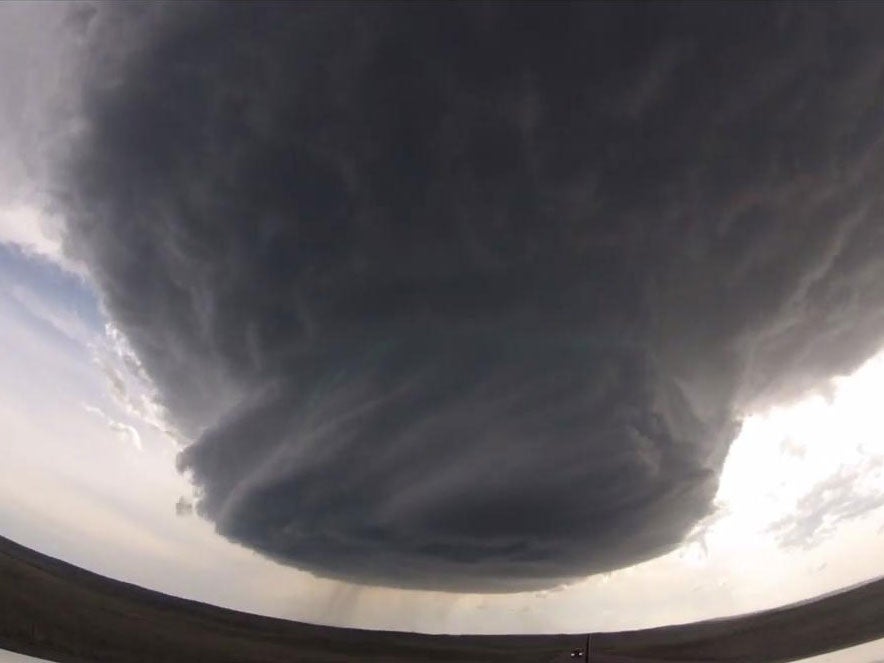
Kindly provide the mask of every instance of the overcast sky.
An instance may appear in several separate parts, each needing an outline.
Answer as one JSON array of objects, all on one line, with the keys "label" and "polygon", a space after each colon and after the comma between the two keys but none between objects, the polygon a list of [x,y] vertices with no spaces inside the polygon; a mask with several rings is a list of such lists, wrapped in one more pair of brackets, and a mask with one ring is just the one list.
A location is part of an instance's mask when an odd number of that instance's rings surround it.
[{"label": "overcast sky", "polygon": [[0,534],[107,575],[211,603],[320,623],[442,632],[555,632],[657,625],[770,607],[881,575],[884,556],[884,413],[876,400],[884,387],[884,243],[879,186],[883,172],[884,15],[873,6],[699,5],[576,5],[540,10],[530,5],[78,5],[10,3],[0,6],[0,332],[7,354],[0,366]]}]

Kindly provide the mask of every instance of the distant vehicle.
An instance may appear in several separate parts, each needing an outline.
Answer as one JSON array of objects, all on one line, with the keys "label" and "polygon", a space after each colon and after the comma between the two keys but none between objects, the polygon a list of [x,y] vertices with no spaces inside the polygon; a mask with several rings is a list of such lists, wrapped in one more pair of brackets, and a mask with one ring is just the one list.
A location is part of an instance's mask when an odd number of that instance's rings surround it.
[{"label": "distant vehicle", "polygon": [[578,648],[571,651],[570,656],[572,658],[579,658],[583,657],[583,650]]}]

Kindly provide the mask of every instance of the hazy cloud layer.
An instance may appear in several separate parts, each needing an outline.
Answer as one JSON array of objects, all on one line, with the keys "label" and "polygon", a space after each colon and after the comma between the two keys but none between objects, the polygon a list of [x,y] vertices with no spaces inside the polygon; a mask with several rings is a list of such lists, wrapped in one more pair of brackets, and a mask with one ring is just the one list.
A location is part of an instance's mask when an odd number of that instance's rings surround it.
[{"label": "hazy cloud layer", "polygon": [[[864,516],[884,505],[884,493],[874,489],[880,486],[882,458],[873,456],[869,461],[854,467],[841,466],[833,474],[817,484],[799,499],[792,512],[771,524],[768,531],[774,533],[781,545],[787,547],[811,548],[832,534],[839,523]],[[869,482],[870,477],[875,486],[861,485]]]},{"label": "hazy cloud layer", "polygon": [[739,412],[794,395],[865,358],[880,345],[884,326],[884,225],[880,224],[884,126],[884,13],[871,6],[663,5],[396,4],[250,5],[106,6],[87,26],[92,46],[83,70],[85,127],[61,176],[60,203],[70,217],[70,252],[89,264],[115,322],[127,335],[180,429],[195,440],[179,459],[202,492],[197,507],[227,537],[318,574],[369,583],[462,590],[514,591],[628,565],[672,549],[708,510]]}]

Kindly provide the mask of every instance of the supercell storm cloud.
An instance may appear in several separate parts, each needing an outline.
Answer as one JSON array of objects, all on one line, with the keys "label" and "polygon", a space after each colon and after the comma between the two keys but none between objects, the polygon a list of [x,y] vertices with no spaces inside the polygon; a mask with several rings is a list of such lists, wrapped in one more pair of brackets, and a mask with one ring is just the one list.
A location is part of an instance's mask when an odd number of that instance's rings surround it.
[{"label": "supercell storm cloud", "polygon": [[131,341],[180,430],[191,440],[178,459],[199,490],[198,511],[228,537],[277,560],[323,575],[361,583],[465,591],[516,591],[619,568],[669,552],[712,507],[718,476],[741,414],[791,397],[857,365],[880,347],[884,330],[884,188],[884,14],[875,6],[591,4],[248,4],[102,5],[90,20],[82,77],[83,125],[58,176],[59,203],[69,218],[69,251],[88,263],[108,311]]}]

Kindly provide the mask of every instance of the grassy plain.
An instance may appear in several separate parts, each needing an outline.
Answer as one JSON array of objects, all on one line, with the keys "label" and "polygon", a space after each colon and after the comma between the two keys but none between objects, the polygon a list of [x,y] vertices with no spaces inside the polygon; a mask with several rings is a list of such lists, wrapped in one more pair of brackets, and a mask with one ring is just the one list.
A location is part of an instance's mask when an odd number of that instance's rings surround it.
[{"label": "grassy plain", "polygon": [[[584,646],[588,634],[495,636],[437,635],[335,628],[264,617],[178,598],[103,577],[39,553],[0,537],[0,648],[63,663],[301,663],[401,663],[406,661],[443,663],[546,662],[570,660],[571,649]],[[674,661],[756,663],[795,660],[884,637],[884,578],[845,591],[778,609],[723,619],[626,632],[591,634],[590,662],[598,663],[625,663]]]}]

